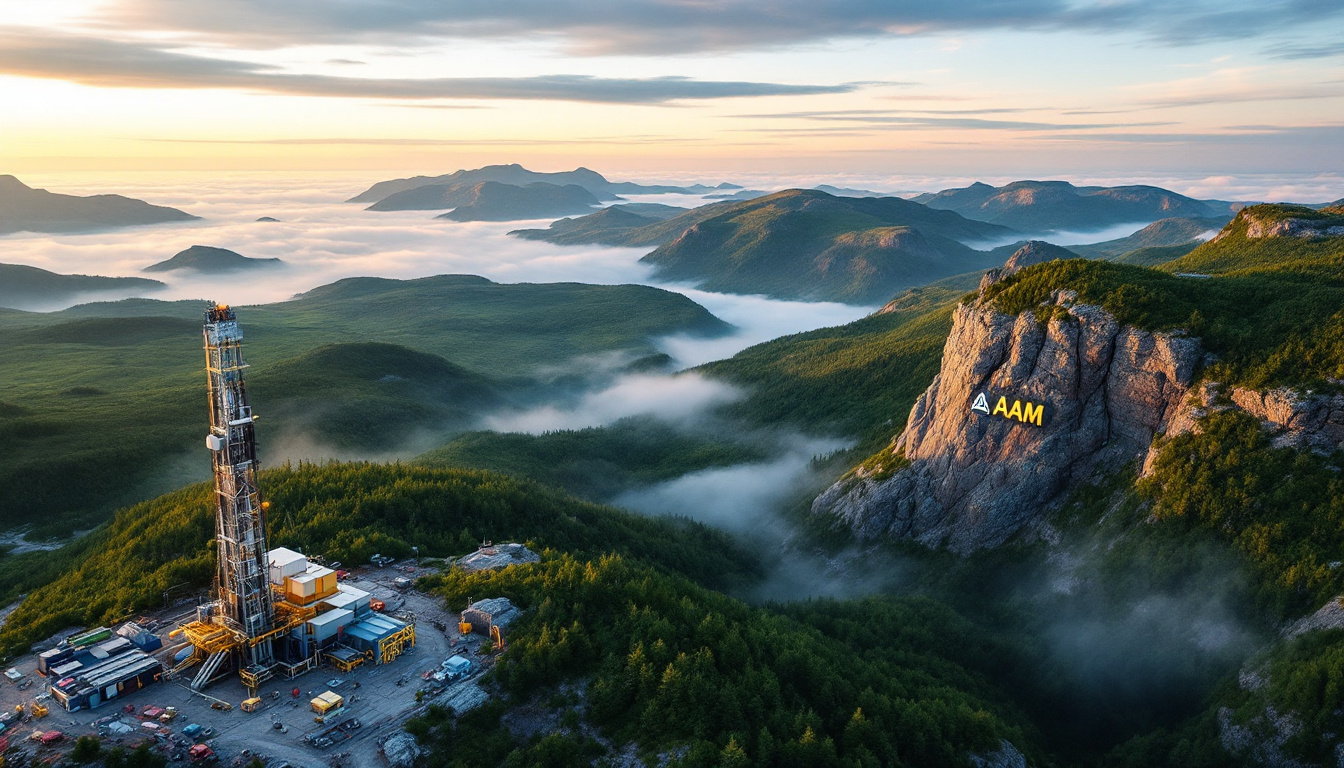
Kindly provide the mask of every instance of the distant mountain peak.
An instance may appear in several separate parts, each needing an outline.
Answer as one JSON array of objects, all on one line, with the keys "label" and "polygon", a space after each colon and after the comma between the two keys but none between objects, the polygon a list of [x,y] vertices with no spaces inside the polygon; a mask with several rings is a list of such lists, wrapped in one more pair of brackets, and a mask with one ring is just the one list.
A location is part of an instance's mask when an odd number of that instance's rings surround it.
[{"label": "distant mountain peak", "polygon": [[52,233],[85,232],[100,229],[191,220],[199,218],[176,209],[152,205],[144,201],[113,194],[82,196],[55,193],[30,187],[12,175],[0,175],[0,234],[21,231]]},{"label": "distant mountain peak", "polygon": [[141,271],[150,272],[163,272],[181,270],[190,270],[202,273],[223,273],[259,267],[278,266],[283,262],[277,258],[251,258],[227,249],[201,245],[193,245],[168,259],[146,267]]},{"label": "distant mountain peak", "polygon": [[1226,202],[1197,200],[1166,189],[1145,185],[1133,185],[1112,187],[1080,186],[1061,180],[1017,180],[996,188],[978,181],[967,187],[947,189],[918,196],[912,199],[933,208],[954,211],[968,218],[1012,227],[1023,231],[1036,232],[1100,230],[1116,224],[1142,224],[1166,218],[1208,218],[1223,214],[1229,209]]}]

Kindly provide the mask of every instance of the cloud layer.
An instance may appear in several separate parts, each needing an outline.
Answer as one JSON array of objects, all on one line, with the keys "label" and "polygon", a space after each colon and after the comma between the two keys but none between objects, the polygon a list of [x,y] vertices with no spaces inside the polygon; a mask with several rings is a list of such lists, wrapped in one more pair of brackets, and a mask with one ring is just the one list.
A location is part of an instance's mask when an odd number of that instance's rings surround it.
[{"label": "cloud layer", "polygon": [[563,74],[517,77],[364,78],[286,72],[274,66],[181,52],[155,44],[11,29],[0,29],[0,74],[64,80],[99,87],[164,88],[231,88],[300,96],[419,100],[456,99],[549,100],[628,104],[655,104],[675,101],[767,96],[792,96],[850,92],[859,84],[801,85],[762,82],[697,80],[685,77],[613,78]]},{"label": "cloud layer", "polygon": [[185,3],[174,0],[118,0],[101,9],[100,21],[134,27],[186,31],[210,40],[229,39],[245,45],[278,47],[301,44],[480,38],[549,40],[579,55],[635,54],[640,55],[739,50],[844,38],[872,38],[997,29],[1100,32],[1133,31],[1167,44],[1183,44],[1212,39],[1245,39],[1338,17],[1344,9],[1336,0],[1271,0],[1252,2],[1113,0],[966,0],[954,3],[932,3],[919,0],[777,0],[768,4],[746,0],[626,0],[616,3],[595,3],[584,0],[524,0],[512,3],[481,3],[462,0],[350,0],[338,3],[298,0],[278,4],[259,0],[218,0],[208,3]]}]

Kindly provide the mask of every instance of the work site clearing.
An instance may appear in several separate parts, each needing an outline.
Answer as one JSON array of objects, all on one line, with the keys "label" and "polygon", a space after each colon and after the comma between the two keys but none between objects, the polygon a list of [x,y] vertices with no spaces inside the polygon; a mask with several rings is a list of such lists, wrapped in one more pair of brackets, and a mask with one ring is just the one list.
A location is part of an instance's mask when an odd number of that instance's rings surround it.
[{"label": "work site clearing", "polygon": [[[8,741],[2,765],[54,764],[70,752],[80,736],[96,736],[106,748],[121,746],[129,750],[145,743],[175,765],[217,763],[242,767],[257,759],[270,768],[357,767],[398,764],[397,754],[383,755],[383,742],[401,733],[406,720],[435,703],[459,713],[480,705],[488,696],[475,682],[493,663],[495,654],[479,655],[487,636],[477,633],[462,634],[458,615],[448,612],[440,599],[405,586],[409,579],[436,573],[435,568],[396,565],[357,570],[344,582],[385,603],[385,613],[418,624],[415,645],[389,664],[365,664],[344,673],[325,664],[291,680],[276,678],[264,682],[254,699],[237,675],[226,675],[199,692],[189,689],[192,670],[107,701],[97,708],[66,712],[44,692],[53,680],[38,673],[36,652],[15,660],[11,668],[21,675],[0,683],[0,710],[11,715],[0,737]],[[171,669],[173,644],[168,635],[183,620],[184,606],[145,616],[165,645],[156,655]],[[329,692],[341,700],[324,716],[318,714],[315,699]],[[455,655],[470,660],[470,667],[453,678],[447,669],[465,667],[461,662],[447,663]],[[33,704],[46,705],[47,715],[35,716]],[[388,751],[396,754],[396,738]]]}]

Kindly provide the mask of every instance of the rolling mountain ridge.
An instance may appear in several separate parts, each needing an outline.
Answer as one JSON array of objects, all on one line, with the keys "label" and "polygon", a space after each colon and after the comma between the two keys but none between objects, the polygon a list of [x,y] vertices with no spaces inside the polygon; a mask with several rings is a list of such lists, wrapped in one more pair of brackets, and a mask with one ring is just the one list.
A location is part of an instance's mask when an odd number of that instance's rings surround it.
[{"label": "rolling mountain ridge", "polygon": [[937,209],[956,211],[967,218],[1003,225],[1024,231],[1041,232],[1061,230],[1084,231],[1101,229],[1110,225],[1137,222],[1148,222],[1169,218],[1214,218],[1230,216],[1238,206],[1226,202],[1197,200],[1162,188],[1140,185],[1117,187],[1078,187],[1063,181],[1017,181],[998,188],[978,181],[970,186],[916,196],[911,199]]},{"label": "rolling mountain ridge", "polygon": [[114,194],[106,194],[83,197],[56,193],[29,187],[12,175],[0,175],[0,234],[24,231],[48,233],[74,233],[109,228],[198,220],[195,216],[173,208],[153,205],[143,201]]}]

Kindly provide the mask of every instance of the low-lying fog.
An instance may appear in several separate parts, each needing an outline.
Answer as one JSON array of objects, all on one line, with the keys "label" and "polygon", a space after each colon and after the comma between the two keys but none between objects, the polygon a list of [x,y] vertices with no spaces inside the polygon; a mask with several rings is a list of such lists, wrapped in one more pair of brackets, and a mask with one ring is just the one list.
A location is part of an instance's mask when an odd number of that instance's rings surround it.
[{"label": "low-lying fog", "polygon": [[[553,245],[506,236],[513,229],[546,227],[550,221],[463,223],[435,219],[432,211],[372,212],[345,201],[382,177],[375,174],[106,174],[94,179],[66,173],[22,178],[31,185],[69,194],[120,193],[202,216],[202,221],[79,235],[16,234],[0,237],[0,262],[32,265],[62,273],[132,276],[194,244],[228,248],[249,257],[283,259],[283,268],[225,278],[158,272],[168,288],[143,295],[161,299],[208,299],[240,305],[278,301],[345,277],[372,276],[407,279],[447,273],[476,274],[500,282],[642,283],[679,291],[736,327],[734,334],[715,339],[668,337],[656,342],[681,368],[728,357],[748,346],[786,334],[847,323],[868,314],[873,308],[712,293],[652,282],[649,268],[637,261],[648,249]],[[829,478],[813,477],[812,457],[845,446],[843,438],[781,433],[770,437],[773,458],[760,463],[697,472],[622,496],[617,503],[650,514],[681,514],[724,528],[778,553],[788,548],[793,535],[778,515],[782,504]],[[697,424],[716,408],[746,395],[733,387],[694,375],[641,374],[608,377],[590,392],[557,392],[554,401],[482,415],[478,428],[535,433],[602,425],[632,415],[651,415],[673,423]],[[1204,198],[1328,200],[1341,185],[1335,177],[1213,177],[1196,179],[1097,178],[1088,183],[1152,183]],[[871,579],[840,561],[793,553],[756,595],[774,600],[879,590],[898,568],[882,566]],[[728,179],[751,189],[778,189],[822,183],[905,195],[967,184],[975,180],[861,176],[801,178],[747,176]],[[1092,233],[1056,233],[1051,241],[1070,244],[1123,237],[1149,222],[1138,222]],[[292,458],[314,459],[339,455],[298,436],[284,436],[270,445],[293,445]],[[710,201],[688,195],[643,195],[628,200],[690,206]],[[634,174],[609,174],[610,179],[659,180]],[[673,181],[722,181],[706,174]]]}]

